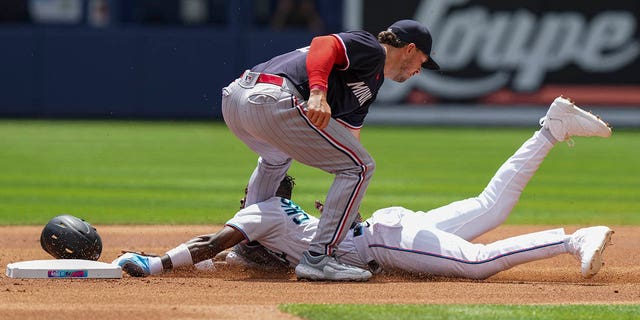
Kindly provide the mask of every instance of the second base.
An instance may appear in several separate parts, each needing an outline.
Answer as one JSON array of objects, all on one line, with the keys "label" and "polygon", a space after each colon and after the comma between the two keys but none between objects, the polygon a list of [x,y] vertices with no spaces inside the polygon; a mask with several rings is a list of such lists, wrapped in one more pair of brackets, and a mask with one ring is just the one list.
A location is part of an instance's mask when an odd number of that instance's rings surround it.
[{"label": "second base", "polygon": [[6,275],[11,278],[122,278],[122,271],[120,266],[102,262],[88,260],[74,259],[57,259],[55,260],[37,260],[17,262],[8,264],[6,270]]}]

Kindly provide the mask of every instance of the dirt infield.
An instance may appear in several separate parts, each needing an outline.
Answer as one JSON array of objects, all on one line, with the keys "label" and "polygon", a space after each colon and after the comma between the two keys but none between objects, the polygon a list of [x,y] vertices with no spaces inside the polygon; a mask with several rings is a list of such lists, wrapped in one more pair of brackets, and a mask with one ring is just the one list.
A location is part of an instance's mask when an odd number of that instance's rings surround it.
[{"label": "dirt infield", "polygon": [[[640,227],[614,227],[613,245],[605,253],[606,265],[595,278],[587,280],[581,278],[578,263],[572,256],[566,255],[522,265],[482,281],[380,275],[366,283],[322,283],[298,282],[292,274],[276,275],[258,274],[250,271],[227,268],[213,272],[179,272],[148,278],[132,278],[126,275],[121,279],[108,280],[88,279],[10,279],[4,273],[7,264],[12,262],[50,258],[39,246],[40,227],[0,227],[0,264],[3,274],[0,279],[0,319],[60,319],[87,318],[92,320],[117,318],[180,319],[295,319],[278,311],[277,305],[285,303],[408,303],[412,304],[491,303],[520,304],[565,303],[596,304],[640,304]],[[121,249],[133,249],[161,253],[194,236],[218,230],[218,226],[98,226],[104,245],[104,250],[100,261],[110,262]],[[518,234],[546,229],[545,227],[503,226],[480,238],[477,242],[487,242]],[[566,232],[573,232],[577,227],[567,227]]]}]

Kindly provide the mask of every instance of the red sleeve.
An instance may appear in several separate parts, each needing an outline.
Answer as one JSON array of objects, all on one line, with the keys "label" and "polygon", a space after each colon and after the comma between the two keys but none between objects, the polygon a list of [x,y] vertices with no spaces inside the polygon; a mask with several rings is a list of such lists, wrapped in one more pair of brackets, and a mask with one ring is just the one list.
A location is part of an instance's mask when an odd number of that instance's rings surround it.
[{"label": "red sleeve", "polygon": [[347,66],[347,61],[346,52],[341,42],[336,37],[328,35],[330,36],[324,36],[316,37],[312,40],[307,57],[306,64],[307,72],[309,80],[309,88],[312,89],[317,88],[326,92],[328,87],[328,78],[330,73],[334,66],[344,67]]}]

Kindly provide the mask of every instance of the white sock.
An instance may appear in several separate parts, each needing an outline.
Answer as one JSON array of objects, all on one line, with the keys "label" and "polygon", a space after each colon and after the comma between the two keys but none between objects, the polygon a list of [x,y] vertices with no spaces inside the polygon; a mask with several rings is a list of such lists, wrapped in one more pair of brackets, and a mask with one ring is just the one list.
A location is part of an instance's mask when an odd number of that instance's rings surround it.
[{"label": "white sock", "polygon": [[542,127],[539,131],[541,135],[545,137],[549,142],[555,145],[555,144],[559,142],[551,133],[550,130],[543,128]]},{"label": "white sock", "polygon": [[567,253],[574,255],[576,254],[576,248],[574,248],[574,246],[570,244],[571,238],[572,240],[572,236],[571,234],[567,234],[565,239],[564,242],[564,246]]},{"label": "white sock", "polygon": [[166,254],[170,257],[173,267],[175,268],[188,265],[193,265],[193,261],[187,245],[183,243],[175,248],[170,250]]}]

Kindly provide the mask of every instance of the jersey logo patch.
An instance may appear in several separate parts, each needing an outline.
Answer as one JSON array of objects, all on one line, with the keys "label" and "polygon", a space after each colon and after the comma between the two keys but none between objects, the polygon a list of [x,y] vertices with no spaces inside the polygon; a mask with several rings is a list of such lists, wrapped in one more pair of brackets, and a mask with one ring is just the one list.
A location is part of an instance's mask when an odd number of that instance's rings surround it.
[{"label": "jersey logo patch", "polygon": [[363,82],[356,82],[352,83],[347,83],[347,85],[352,91],[357,98],[359,102],[360,106],[363,106],[365,102],[366,102],[373,97],[373,96],[369,87]]}]

